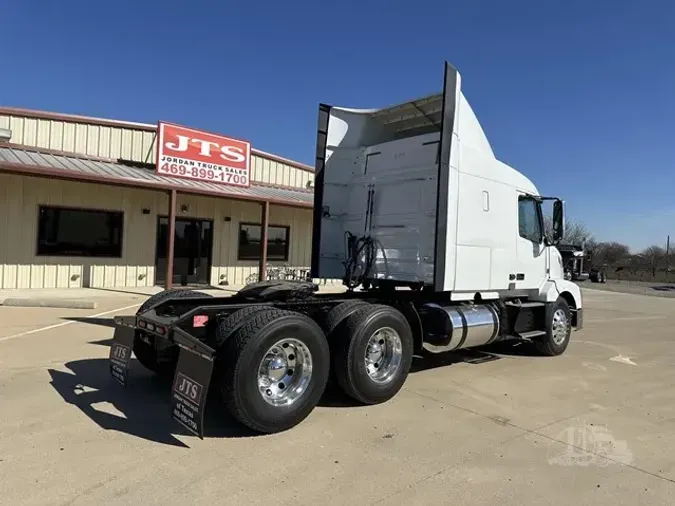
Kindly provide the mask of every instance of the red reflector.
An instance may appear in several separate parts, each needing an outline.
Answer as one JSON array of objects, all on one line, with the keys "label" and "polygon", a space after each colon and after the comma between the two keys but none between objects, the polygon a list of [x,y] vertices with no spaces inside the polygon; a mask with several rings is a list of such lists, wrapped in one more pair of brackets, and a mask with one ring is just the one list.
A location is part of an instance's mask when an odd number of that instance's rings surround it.
[{"label": "red reflector", "polygon": [[206,315],[195,315],[193,318],[193,327],[202,327],[206,326],[207,323],[209,319],[210,318]]},{"label": "red reflector", "polygon": [[160,335],[164,335],[166,331],[167,330],[163,327],[157,326],[156,329],[156,333]]},{"label": "red reflector", "polygon": [[138,323],[138,326],[142,328],[144,328],[146,326],[144,321],[140,320]]}]

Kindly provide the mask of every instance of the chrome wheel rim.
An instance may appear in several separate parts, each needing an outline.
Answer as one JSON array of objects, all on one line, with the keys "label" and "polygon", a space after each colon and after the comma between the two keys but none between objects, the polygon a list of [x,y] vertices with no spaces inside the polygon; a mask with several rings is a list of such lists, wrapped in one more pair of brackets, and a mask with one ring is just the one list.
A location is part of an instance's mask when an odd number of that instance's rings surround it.
[{"label": "chrome wheel rim", "polygon": [[393,380],[401,366],[402,358],[402,343],[399,334],[392,328],[387,327],[379,329],[370,337],[366,347],[365,358],[365,365],[369,378],[374,382],[380,384],[385,384]]},{"label": "chrome wheel rim", "polygon": [[567,337],[568,329],[568,321],[566,313],[563,309],[558,309],[553,313],[552,330],[552,334],[554,343],[559,346],[559,345],[563,344]]},{"label": "chrome wheel rim", "polygon": [[258,387],[261,397],[269,404],[273,406],[288,406],[297,401],[306,391],[309,385],[312,373],[312,357],[309,348],[302,342],[294,338],[287,338],[277,342],[267,351],[258,368]]}]

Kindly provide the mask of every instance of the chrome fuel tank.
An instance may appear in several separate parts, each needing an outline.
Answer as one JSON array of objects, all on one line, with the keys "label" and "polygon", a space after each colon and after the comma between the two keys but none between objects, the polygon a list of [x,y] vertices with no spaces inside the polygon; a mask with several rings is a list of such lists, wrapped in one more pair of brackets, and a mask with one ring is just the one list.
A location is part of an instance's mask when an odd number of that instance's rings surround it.
[{"label": "chrome fuel tank", "polygon": [[484,345],[493,341],[499,333],[499,318],[495,309],[488,305],[440,305],[436,303],[430,303],[422,306],[420,311],[425,337],[424,347],[428,350],[435,353],[469,348]]}]

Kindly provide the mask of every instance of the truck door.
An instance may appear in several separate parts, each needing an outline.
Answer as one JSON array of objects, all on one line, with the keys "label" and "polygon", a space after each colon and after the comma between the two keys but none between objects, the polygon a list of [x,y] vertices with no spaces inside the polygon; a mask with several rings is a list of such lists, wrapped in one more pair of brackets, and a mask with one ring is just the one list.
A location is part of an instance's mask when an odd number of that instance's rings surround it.
[{"label": "truck door", "polygon": [[511,275],[515,274],[515,279],[510,281],[515,283],[516,289],[537,289],[543,284],[547,277],[546,268],[547,263],[546,254],[546,248],[544,242],[544,232],[543,217],[539,201],[532,196],[521,193],[518,197],[518,227],[517,250],[517,271]]}]

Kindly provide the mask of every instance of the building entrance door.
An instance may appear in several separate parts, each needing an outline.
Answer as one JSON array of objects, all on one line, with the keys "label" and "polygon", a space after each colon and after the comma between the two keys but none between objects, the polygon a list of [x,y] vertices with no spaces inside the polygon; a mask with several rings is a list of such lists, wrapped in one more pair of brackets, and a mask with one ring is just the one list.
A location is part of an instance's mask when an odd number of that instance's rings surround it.
[{"label": "building entrance door", "polygon": [[[210,271],[212,259],[213,237],[213,222],[209,220],[182,218],[177,217],[175,222],[173,276],[172,285],[209,285]],[[156,273],[155,282],[158,286],[166,282],[167,253],[168,241],[168,217],[160,216],[158,220],[157,235],[157,242]]]}]

